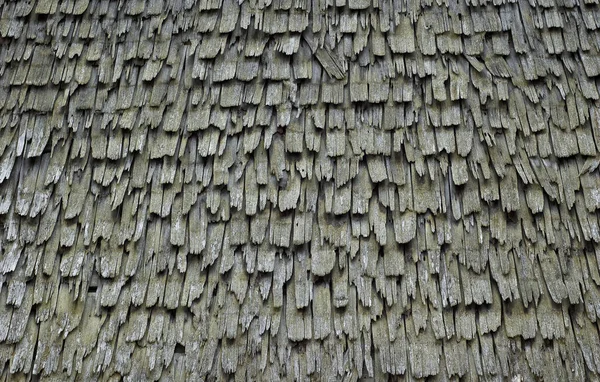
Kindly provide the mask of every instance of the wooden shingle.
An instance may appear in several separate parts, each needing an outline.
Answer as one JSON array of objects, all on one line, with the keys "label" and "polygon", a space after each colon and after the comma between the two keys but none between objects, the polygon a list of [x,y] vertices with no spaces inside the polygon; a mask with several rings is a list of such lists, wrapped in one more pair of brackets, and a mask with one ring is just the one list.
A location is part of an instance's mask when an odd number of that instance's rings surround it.
[{"label": "wooden shingle", "polygon": [[242,380],[269,379],[384,380],[393,378],[556,380],[595,380],[600,373],[598,351],[600,218],[598,77],[598,4],[550,1],[388,2],[366,0],[237,2],[232,0],[99,2],[75,0],[64,2],[10,2],[0,5],[0,217],[4,229],[0,236],[0,379],[105,379]]}]

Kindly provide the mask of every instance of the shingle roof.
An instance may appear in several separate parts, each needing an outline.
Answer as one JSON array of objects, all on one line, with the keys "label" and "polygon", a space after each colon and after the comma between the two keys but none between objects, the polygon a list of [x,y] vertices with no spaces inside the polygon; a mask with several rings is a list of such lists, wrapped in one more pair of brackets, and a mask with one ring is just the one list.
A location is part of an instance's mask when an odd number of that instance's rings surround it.
[{"label": "shingle roof", "polygon": [[395,378],[445,380],[596,380],[600,378],[600,99],[600,8],[597,0],[422,1],[406,0],[130,0],[0,1],[0,221],[4,228],[0,241],[0,380],[232,380],[381,380]]}]

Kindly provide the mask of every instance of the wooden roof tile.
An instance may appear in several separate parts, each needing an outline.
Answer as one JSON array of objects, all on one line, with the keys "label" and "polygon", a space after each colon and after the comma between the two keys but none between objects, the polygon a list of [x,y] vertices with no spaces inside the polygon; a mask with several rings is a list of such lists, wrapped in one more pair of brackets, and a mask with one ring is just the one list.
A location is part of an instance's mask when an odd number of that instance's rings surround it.
[{"label": "wooden roof tile", "polygon": [[597,200],[598,100],[595,35],[597,4],[591,1],[580,7],[569,1],[508,2],[402,3],[339,0],[330,4],[301,1],[243,2],[212,0],[178,2],[140,1],[124,4],[76,0],[63,3],[9,3],[0,7],[0,124],[0,218],[6,227],[1,239],[0,292],[0,358],[8,364],[0,372],[2,378],[92,379],[115,373],[126,379],[157,379],[167,374],[176,379],[280,378],[315,379],[414,377],[457,378],[594,379],[600,371],[594,357],[599,275],[596,252],[600,237]]}]

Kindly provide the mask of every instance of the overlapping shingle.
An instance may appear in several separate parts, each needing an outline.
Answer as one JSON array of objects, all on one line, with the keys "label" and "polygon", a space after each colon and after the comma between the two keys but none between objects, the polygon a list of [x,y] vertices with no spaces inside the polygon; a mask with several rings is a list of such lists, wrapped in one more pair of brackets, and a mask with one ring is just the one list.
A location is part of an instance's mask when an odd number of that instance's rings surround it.
[{"label": "overlapping shingle", "polygon": [[268,380],[436,378],[594,380],[600,372],[597,320],[600,315],[600,219],[600,143],[598,13],[596,2],[483,2],[259,1],[75,1],[59,2],[9,2],[0,6],[0,217],[5,229],[0,240],[0,374],[5,378],[172,380],[215,379]]}]

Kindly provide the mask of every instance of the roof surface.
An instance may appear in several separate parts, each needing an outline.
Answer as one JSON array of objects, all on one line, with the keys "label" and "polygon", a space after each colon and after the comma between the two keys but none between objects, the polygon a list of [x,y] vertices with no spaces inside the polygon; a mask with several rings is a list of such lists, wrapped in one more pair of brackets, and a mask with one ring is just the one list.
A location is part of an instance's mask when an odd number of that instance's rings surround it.
[{"label": "roof surface", "polygon": [[600,219],[600,8],[597,0],[421,0],[127,0],[0,1],[0,223],[4,228],[0,241],[0,380],[89,380],[338,380],[419,378],[481,380],[598,380],[600,373]]}]

